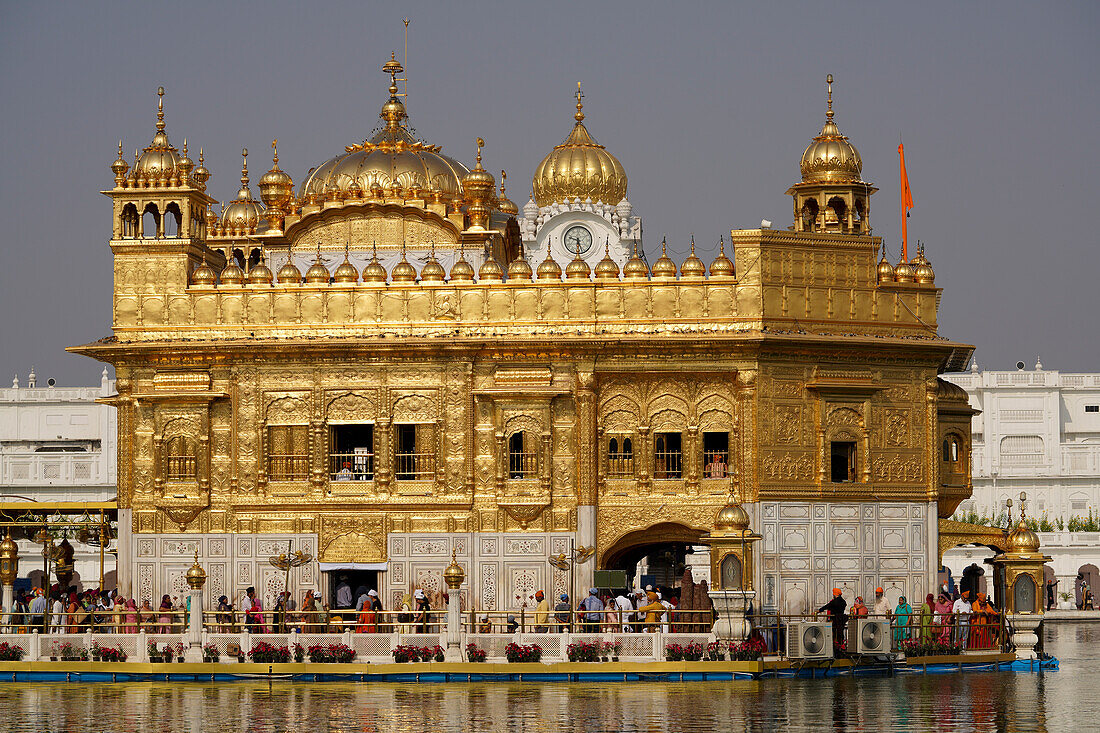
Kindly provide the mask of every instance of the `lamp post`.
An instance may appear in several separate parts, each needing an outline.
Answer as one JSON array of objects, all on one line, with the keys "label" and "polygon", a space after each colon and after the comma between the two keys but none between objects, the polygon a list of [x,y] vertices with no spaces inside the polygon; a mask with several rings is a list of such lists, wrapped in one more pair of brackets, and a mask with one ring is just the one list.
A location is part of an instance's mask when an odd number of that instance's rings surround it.
[{"label": "lamp post", "polygon": [[201,645],[202,639],[202,617],[203,613],[202,596],[202,590],[206,580],[206,572],[198,563],[198,553],[196,549],[193,564],[187,571],[185,576],[189,587],[189,615],[187,635],[188,639],[188,648],[185,653],[185,661],[190,663],[195,662],[199,663],[203,661]]},{"label": "lamp post", "polygon": [[446,657],[447,661],[461,661],[460,638],[460,597],[459,590],[465,579],[465,574],[461,566],[457,563],[456,554],[456,549],[452,548],[452,561],[443,572],[444,581],[448,589],[447,614]]}]

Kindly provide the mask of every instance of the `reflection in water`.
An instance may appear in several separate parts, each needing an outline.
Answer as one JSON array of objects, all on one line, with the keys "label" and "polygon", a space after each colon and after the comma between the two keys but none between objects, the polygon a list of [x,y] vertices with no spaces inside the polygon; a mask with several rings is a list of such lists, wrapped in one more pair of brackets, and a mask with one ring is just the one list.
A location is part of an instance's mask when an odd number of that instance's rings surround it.
[{"label": "reflection in water", "polygon": [[829,730],[1041,731],[1086,729],[1100,717],[1098,652],[1100,626],[1074,625],[1053,626],[1047,633],[1047,650],[1061,659],[1062,670],[1041,675],[1009,672],[903,676],[896,678],[836,678],[828,680],[775,680],[692,683],[467,683],[439,684],[365,683],[40,683],[0,684],[0,719],[10,731],[393,731],[440,733],[445,731],[502,730],[521,732],[666,731],[707,732],[734,728],[761,732],[782,729],[820,733]]}]

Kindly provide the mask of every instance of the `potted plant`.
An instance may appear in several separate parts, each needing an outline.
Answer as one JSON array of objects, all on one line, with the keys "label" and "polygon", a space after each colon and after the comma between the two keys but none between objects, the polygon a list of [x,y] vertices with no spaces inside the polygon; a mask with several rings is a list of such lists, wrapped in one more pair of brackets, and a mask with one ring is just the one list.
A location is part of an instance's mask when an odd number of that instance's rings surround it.
[{"label": "potted plant", "polygon": [[63,661],[88,661],[88,650],[81,646],[78,647],[69,642],[64,642],[56,649],[57,655]]},{"label": "potted plant", "polygon": [[395,663],[402,663],[411,662],[415,647],[408,645],[399,645],[392,649],[391,652]]},{"label": "potted plant", "polygon": [[215,644],[209,643],[202,646],[203,661],[209,663],[217,663],[220,659],[220,652],[218,648]]},{"label": "potted plant", "polygon": [[100,662],[100,648],[97,641],[93,640],[91,650],[91,655],[92,661]]},{"label": "potted plant", "polygon": [[293,655],[295,663],[302,663],[305,658],[305,650],[300,643],[295,643],[293,647]]},{"label": "potted plant", "polygon": [[147,644],[147,652],[150,663],[159,663],[163,661],[163,655],[157,646],[155,641],[150,640]]},{"label": "potted plant", "polygon": [[443,662],[445,659],[445,654],[443,649],[440,645],[436,645],[432,650],[432,659],[436,662]]},{"label": "potted plant", "polygon": [[725,645],[718,641],[714,641],[709,643],[708,643],[706,648],[707,658],[710,661],[724,661],[726,652]]},{"label": "potted plant", "polygon": [[313,663],[349,663],[353,661],[356,655],[355,650],[342,643],[326,645],[313,645],[308,648],[308,653],[309,661]]},{"label": "potted plant", "polygon": [[20,646],[12,645],[7,642],[0,642],[0,661],[20,661],[26,653],[24,649]]},{"label": "potted plant", "polygon": [[257,663],[286,663],[290,661],[291,657],[291,652],[288,646],[278,647],[266,642],[259,642],[250,649],[248,656],[251,661]]},{"label": "potted plant", "polygon": [[611,662],[618,662],[621,654],[622,648],[622,642],[617,640],[610,643],[611,653]]},{"label": "potted plant", "polygon": [[505,654],[507,661],[511,663],[534,662],[540,662],[542,650],[538,644],[522,645],[512,642],[507,645],[505,649]]},{"label": "potted plant", "polygon": [[106,662],[125,662],[128,657],[121,648],[109,647],[100,647],[98,650],[100,660]]},{"label": "potted plant", "polygon": [[1059,610],[1075,610],[1076,606],[1072,599],[1073,597],[1071,593],[1067,592],[1060,592],[1059,597],[1061,602],[1058,605]]},{"label": "potted plant", "polygon": [[174,654],[173,648],[170,644],[165,644],[165,645],[162,651],[163,662],[172,663]]},{"label": "potted plant", "polygon": [[670,662],[681,661],[684,659],[684,648],[678,644],[667,644],[665,648],[665,659]]},{"label": "potted plant", "polygon": [[487,652],[473,643],[469,643],[466,647],[466,656],[469,662],[486,662]]},{"label": "potted plant", "polygon": [[176,661],[180,663],[184,662],[184,657],[185,647],[182,642],[177,642],[175,647],[175,651]]},{"label": "potted plant", "polygon": [[602,647],[600,642],[576,642],[567,646],[567,660],[574,662],[595,662],[599,660]]}]

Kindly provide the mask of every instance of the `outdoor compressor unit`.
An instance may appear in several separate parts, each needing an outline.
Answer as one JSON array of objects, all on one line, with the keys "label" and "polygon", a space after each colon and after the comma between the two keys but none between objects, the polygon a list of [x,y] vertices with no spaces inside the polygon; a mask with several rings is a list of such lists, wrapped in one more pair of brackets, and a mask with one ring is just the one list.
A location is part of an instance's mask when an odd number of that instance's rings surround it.
[{"label": "outdoor compressor unit", "polygon": [[807,622],[791,622],[787,628],[787,656],[791,659],[833,659],[833,649],[831,624],[820,622]]},{"label": "outdoor compressor unit", "polygon": [[885,620],[861,618],[851,618],[848,624],[848,651],[853,654],[864,655],[884,655],[891,653],[891,644],[890,623]]}]

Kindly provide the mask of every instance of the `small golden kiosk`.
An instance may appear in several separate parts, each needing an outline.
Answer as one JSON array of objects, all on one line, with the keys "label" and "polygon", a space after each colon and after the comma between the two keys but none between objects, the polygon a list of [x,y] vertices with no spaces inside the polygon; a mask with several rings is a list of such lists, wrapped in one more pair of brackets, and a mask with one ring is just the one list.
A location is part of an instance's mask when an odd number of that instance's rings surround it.
[{"label": "small golden kiosk", "polygon": [[710,547],[711,586],[709,593],[717,615],[712,631],[719,639],[742,640],[748,635],[751,625],[745,617],[746,610],[755,593],[753,586],[753,543],[762,538],[750,528],[750,517],[740,504],[731,496],[729,501],[717,514],[713,531],[700,539]]}]

